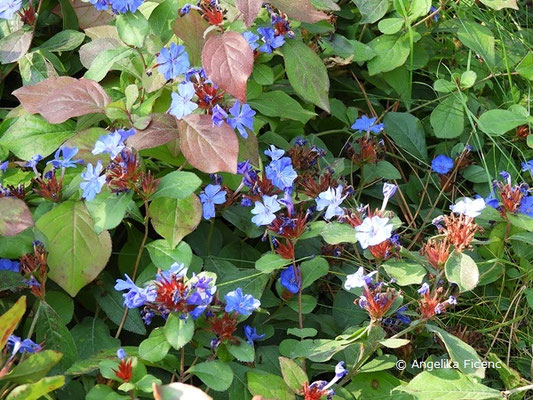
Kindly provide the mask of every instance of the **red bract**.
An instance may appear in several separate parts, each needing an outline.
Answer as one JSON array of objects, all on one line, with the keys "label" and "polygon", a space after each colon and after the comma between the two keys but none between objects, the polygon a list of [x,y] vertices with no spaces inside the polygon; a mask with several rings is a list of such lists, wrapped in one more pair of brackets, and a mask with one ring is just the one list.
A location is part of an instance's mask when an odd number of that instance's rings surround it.
[{"label": "red bract", "polygon": [[315,198],[321,193],[325,191],[330,187],[334,187],[338,186],[337,180],[333,179],[328,170],[320,177],[315,179],[310,173],[298,176],[296,183],[303,187],[305,194],[311,197]]},{"label": "red bract", "polygon": [[373,257],[379,261],[383,261],[388,259],[395,254],[397,249],[397,245],[393,243],[389,238],[378,245],[370,246],[368,248]]},{"label": "red bract", "polygon": [[60,202],[62,199],[62,192],[61,194],[62,186],[62,178],[58,181],[54,170],[50,170],[50,178],[45,180],[39,179],[34,179],[34,182],[38,185],[38,189],[33,189],[37,194],[53,202]]},{"label": "red bract", "polygon": [[309,385],[309,383],[305,382],[303,386],[304,398],[306,400],[319,400],[330,392],[329,390],[323,390],[318,386]]},{"label": "red bract", "polygon": [[189,290],[184,281],[184,277],[173,277],[172,274],[169,278],[162,276],[155,281],[156,289],[156,294],[157,292],[155,303],[158,305],[157,310],[165,310],[165,313],[173,312],[188,313],[192,307],[187,304],[186,299]]},{"label": "red bract", "polygon": [[286,238],[293,239],[299,238],[305,231],[307,227],[308,218],[309,214],[300,211],[293,217],[287,216],[283,213],[277,216],[268,227],[269,230],[278,235]]},{"label": "red bract", "polygon": [[228,313],[224,313],[223,317],[214,316],[209,318],[208,322],[211,328],[212,332],[216,334],[220,342],[227,340],[233,344],[238,344],[240,340],[232,335],[237,330],[237,318],[238,314],[234,313],[232,317]]},{"label": "red bract", "polygon": [[510,183],[504,184],[499,183],[499,190],[502,201],[503,206],[501,210],[502,214],[504,217],[506,212],[514,213],[516,212],[525,193],[522,189],[521,185],[510,186],[512,185]]},{"label": "red bract", "polygon": [[366,164],[375,164],[379,159],[379,155],[380,151],[376,137],[371,137],[367,134],[360,138],[355,141],[359,148],[357,152],[351,145],[347,150],[347,154],[351,159],[353,163],[360,166]]},{"label": "red bract", "polygon": [[447,238],[430,238],[420,251],[421,254],[425,256],[428,261],[434,268],[438,269],[442,269],[447,260],[449,256],[450,244]]},{"label": "red bract", "polygon": [[441,232],[446,235],[447,240],[452,244],[457,251],[462,252],[466,249],[470,248],[476,232],[482,229],[475,223],[474,219],[463,214],[456,215],[452,213],[452,214],[443,218],[443,221],[445,226],[441,228]]},{"label": "red bract", "polygon": [[276,252],[285,259],[294,260],[295,256],[294,249],[294,244],[291,240],[287,239],[286,238],[284,243],[283,243],[278,240],[276,240],[275,249]]},{"label": "red bract", "polygon": [[388,287],[384,293],[381,292],[383,284],[377,284],[370,288],[365,286],[363,294],[360,298],[355,300],[354,304],[359,304],[360,308],[366,309],[369,315],[373,321],[379,321],[388,311],[394,302],[399,293],[396,293],[394,289]]},{"label": "red bract", "polygon": [[130,149],[126,148],[110,163],[106,172],[106,180],[112,192],[122,192],[136,189],[141,173],[138,169],[139,163],[138,165],[137,154],[133,153]]},{"label": "red bract", "polygon": [[210,111],[213,107],[215,105],[221,101],[224,95],[224,91],[217,89],[212,83],[206,82],[202,81],[194,84],[195,92],[198,98],[198,102],[197,103],[200,108],[205,109]]},{"label": "red bract", "polygon": [[224,13],[215,1],[203,0],[200,6],[203,12],[203,17],[212,25],[219,25],[223,22],[224,18]]},{"label": "red bract", "polygon": [[124,359],[120,361],[119,365],[118,370],[113,370],[113,371],[117,377],[121,379],[125,382],[129,382],[131,378],[132,374],[132,358],[127,358],[129,359]]}]

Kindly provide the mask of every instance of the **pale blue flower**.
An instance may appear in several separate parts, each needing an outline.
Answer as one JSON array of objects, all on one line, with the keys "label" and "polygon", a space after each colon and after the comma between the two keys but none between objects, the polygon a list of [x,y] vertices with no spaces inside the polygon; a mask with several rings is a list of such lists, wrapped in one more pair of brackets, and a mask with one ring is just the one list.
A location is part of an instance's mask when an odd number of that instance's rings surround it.
[{"label": "pale blue flower", "polygon": [[0,0],[0,19],[12,19],[15,14],[19,11],[22,5],[22,0]]},{"label": "pale blue flower", "polygon": [[255,206],[251,211],[255,216],[252,218],[252,222],[259,226],[264,225],[269,225],[276,217],[274,213],[280,210],[281,206],[278,201],[277,195],[272,196],[264,195],[262,199],[264,202],[256,201]]},{"label": "pale blue flower", "polygon": [[281,149],[276,148],[274,145],[272,145],[268,148],[270,149],[265,150],[264,153],[265,154],[270,157],[273,161],[276,160],[280,159],[285,153],[285,151]]},{"label": "pale blue flower", "polygon": [[80,187],[83,191],[82,197],[89,201],[95,198],[96,196],[101,190],[103,186],[106,181],[105,175],[100,175],[103,170],[102,162],[99,160],[95,167],[90,163],[87,165],[86,169],[82,172],[81,176],[84,181],[80,183]]},{"label": "pale blue flower", "polygon": [[275,186],[282,190],[285,190],[291,188],[295,179],[297,178],[297,173],[292,166],[292,160],[288,157],[283,157],[276,160],[271,161],[265,168],[265,174],[267,178],[271,180],[274,185]]},{"label": "pale blue flower", "polygon": [[116,131],[105,135],[100,136],[96,143],[91,153],[95,155],[99,154],[106,153],[110,155],[111,159],[114,159],[125,147],[123,143],[122,137],[120,133]]},{"label": "pale blue flower", "polygon": [[358,131],[365,132],[369,131],[377,134],[381,132],[384,128],[384,124],[375,124],[377,117],[369,118],[365,115],[364,115],[355,121],[351,128]]},{"label": "pale blue flower", "polygon": [[344,210],[339,206],[344,200],[347,195],[343,196],[343,186],[339,185],[336,189],[330,187],[325,192],[321,192],[315,200],[317,207],[317,211],[321,211],[327,208],[325,213],[324,218],[328,220],[336,216],[344,215]]},{"label": "pale blue flower", "polygon": [[78,148],[74,147],[70,148],[71,147],[62,146],[55,152],[54,159],[47,162],[47,165],[51,163],[55,168],[75,168],[79,164],[83,163],[83,160],[79,159],[74,160],[72,159],[78,152]]},{"label": "pale blue flower", "polygon": [[166,80],[175,79],[178,75],[186,73],[190,66],[189,57],[184,46],[171,43],[169,47],[163,47],[160,52],[157,58],[158,66],[158,70],[162,73]]},{"label": "pale blue flower", "polygon": [[242,33],[242,35],[246,40],[250,46],[252,50],[254,50],[258,48],[259,46],[257,42],[259,40],[259,36],[250,31],[245,31],[247,32]]},{"label": "pale blue flower", "polygon": [[146,288],[142,288],[137,286],[126,273],[125,275],[126,280],[117,279],[115,284],[114,289],[118,291],[122,291],[127,290],[127,292],[123,294],[124,302],[124,306],[128,308],[138,308],[143,306],[147,303],[155,301],[156,297],[156,292],[154,287],[150,286]]},{"label": "pale blue flower", "polygon": [[257,310],[260,306],[260,301],[249,294],[244,295],[241,288],[237,288],[236,290],[230,292],[224,296],[226,304],[225,311],[229,313],[234,311],[244,316],[249,316],[253,311]]},{"label": "pale blue flower", "polygon": [[215,204],[222,204],[226,202],[226,191],[222,190],[220,185],[216,185],[208,184],[202,193],[200,193],[199,197],[202,204],[203,214],[203,218],[207,220],[212,219],[215,215]]},{"label": "pale blue flower", "polygon": [[178,84],[178,93],[171,93],[172,101],[170,108],[169,113],[177,118],[177,119],[181,119],[185,116],[190,114],[199,107],[197,104],[191,101],[195,94],[194,85],[189,82]]}]

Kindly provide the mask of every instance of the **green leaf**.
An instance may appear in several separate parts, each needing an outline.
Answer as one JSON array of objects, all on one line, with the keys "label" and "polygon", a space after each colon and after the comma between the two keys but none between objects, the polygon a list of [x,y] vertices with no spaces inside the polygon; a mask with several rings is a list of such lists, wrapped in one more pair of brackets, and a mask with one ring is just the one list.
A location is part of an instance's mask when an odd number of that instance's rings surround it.
[{"label": "green leaf", "polygon": [[404,19],[402,18],[398,18],[394,17],[396,18],[387,18],[380,21],[378,25],[378,28],[382,33],[387,34],[394,34],[401,30],[405,23]]},{"label": "green leaf", "polygon": [[515,68],[516,72],[521,76],[529,80],[533,80],[533,52],[530,51],[520,62]]},{"label": "green leaf", "polygon": [[45,302],[42,301],[39,304],[39,313],[36,325],[36,334],[37,342],[41,342],[45,343],[47,349],[54,350],[61,352],[63,356],[60,362],[53,371],[58,371],[63,372],[67,369],[77,360],[78,354],[76,344],[71,334],[57,313]]},{"label": "green leaf", "polygon": [[168,318],[163,329],[166,338],[170,345],[177,350],[181,349],[185,345],[190,342],[194,334],[195,325],[193,319],[189,317],[186,319],[181,319],[176,313],[171,313]]},{"label": "green leaf", "polygon": [[533,218],[527,215],[521,213],[514,215],[512,214],[508,215],[509,222],[514,226],[527,230],[529,232],[533,232]]},{"label": "green leaf", "polygon": [[190,264],[192,259],[192,251],[190,247],[186,242],[182,242],[174,249],[171,248],[166,240],[156,240],[146,245],[152,261],[156,267],[165,270],[169,269],[172,264],[177,263],[183,263],[187,268]]},{"label": "green leaf", "polygon": [[47,240],[49,277],[72,296],[76,296],[80,289],[95,279],[105,266],[111,254],[111,238],[107,231],[97,234],[93,227],[93,222],[87,209],[82,202],[67,201],[59,205],[44,215],[37,221],[36,226],[45,236]]},{"label": "green leaf", "polygon": [[121,223],[126,213],[128,207],[132,200],[133,192],[120,194],[103,191],[92,200],[85,203],[88,211],[94,222],[94,231],[99,234],[105,230],[113,229]]},{"label": "green leaf", "polygon": [[490,29],[486,27],[469,20],[460,20],[457,35],[459,39],[463,44],[477,53],[486,61],[489,66],[495,66],[495,42],[494,37]]},{"label": "green leaf", "polygon": [[175,248],[184,237],[195,230],[200,222],[202,215],[202,206],[199,199],[195,194],[193,194],[183,199],[177,199],[162,197],[154,199],[150,205],[150,214],[152,218],[151,222],[155,230],[168,241],[171,248]]},{"label": "green leaf", "polygon": [[148,21],[138,9],[135,13],[128,12],[119,14],[116,20],[116,25],[120,39],[127,44],[139,48],[143,46],[145,38],[149,32],[150,28]]},{"label": "green leaf", "polygon": [[247,372],[248,390],[255,396],[261,396],[268,399],[285,400],[293,400],[296,398],[283,379],[279,376],[273,374],[254,371]]},{"label": "green leaf", "polygon": [[415,284],[420,284],[426,274],[426,270],[419,264],[406,261],[400,261],[388,260],[383,266],[385,270],[389,276],[396,279],[396,283],[401,286],[405,286]]},{"label": "green leaf", "polygon": [[173,34],[172,26],[178,15],[179,5],[177,0],[166,0],[159,4],[152,12],[148,20],[152,33],[161,40],[162,43],[166,43],[169,41]]},{"label": "green leaf", "polygon": [[18,383],[18,384],[31,383],[37,381],[46,376],[49,371],[61,360],[63,354],[52,350],[44,350],[42,351],[31,355],[13,368],[8,374],[0,379],[1,380],[7,379],[11,382]]},{"label": "green leaf", "polygon": [[499,136],[521,125],[528,124],[528,120],[526,116],[514,109],[505,110],[497,109],[487,111],[480,116],[479,121],[479,127],[484,133]]},{"label": "green leaf", "polygon": [[394,179],[401,179],[401,175],[397,168],[388,161],[384,160],[380,160],[375,165],[370,168],[365,168],[363,171],[363,176],[366,181],[370,181],[381,178],[393,180]]},{"label": "green leaf", "polygon": [[406,61],[410,53],[409,35],[380,35],[374,39],[368,44],[376,54],[374,58],[368,62],[368,71],[371,76],[384,72],[391,71],[403,65]]},{"label": "green leaf", "polygon": [[[363,373],[358,373],[346,387],[346,390],[357,398],[366,399],[395,400],[414,400],[411,396],[394,392],[392,392],[395,388],[402,387],[403,382],[388,372],[381,370]],[[361,370],[365,370],[366,365],[371,364],[372,362],[366,364]]]},{"label": "green leaf", "polygon": [[255,358],[255,351],[254,346],[246,341],[241,341],[239,345],[233,345],[231,344],[227,345],[227,349],[238,361],[243,362],[254,362]]},{"label": "green leaf", "polygon": [[420,160],[427,161],[428,157],[424,130],[419,119],[408,113],[390,112],[385,115],[384,122],[387,135],[391,137],[398,146],[406,151],[414,157]]},{"label": "green leaf", "polygon": [[266,253],[257,260],[255,264],[255,268],[263,273],[268,274],[274,271],[282,268],[287,265],[289,265],[293,262],[291,260],[287,260],[276,253]]},{"label": "green leaf", "polygon": [[63,30],[52,37],[38,47],[40,50],[44,50],[52,52],[61,52],[74,50],[82,44],[85,38],[85,34],[81,32],[73,30]]},{"label": "green leaf", "polygon": [[355,235],[355,231],[353,227],[348,224],[344,224],[336,222],[332,222],[327,224],[326,224],[322,230],[321,235],[328,244],[351,243],[356,243]]},{"label": "green leaf", "polygon": [[435,91],[442,93],[451,93],[457,90],[457,85],[452,82],[443,79],[439,79],[434,82],[433,86]]},{"label": "green leaf", "polygon": [[431,371],[425,371],[419,374],[406,385],[402,385],[397,387],[394,393],[399,392],[404,392],[409,394],[420,400],[432,399],[447,400],[455,400],[459,399],[466,400],[477,400],[502,399],[500,391],[488,387],[454,369],[435,369]]},{"label": "green leaf", "polygon": [[17,301],[10,309],[0,316],[0,348],[4,349],[5,346],[9,337],[14,331],[25,312],[26,308],[26,297],[22,295]]},{"label": "green leaf", "polygon": [[0,292],[9,289],[13,289],[27,286],[21,274],[17,272],[11,271],[0,270]]},{"label": "green leaf", "polygon": [[[180,399],[184,400],[188,399],[193,400],[212,400],[212,398],[200,389],[188,384],[180,383],[176,382],[166,385],[161,385],[163,386],[156,385],[154,389],[154,395],[158,396],[157,398],[161,400],[175,400]],[[99,400],[102,398],[100,397],[93,399],[95,400]],[[88,398],[85,400],[93,400]]]},{"label": "green leaf", "polygon": [[198,176],[194,172],[178,171],[174,171],[162,177],[156,190],[151,199],[162,197],[165,197],[179,199],[183,199],[189,196],[200,187],[202,182]]},{"label": "green leaf", "polygon": [[98,82],[102,80],[113,67],[115,63],[133,54],[133,49],[126,47],[119,48],[106,50],[99,54],[92,62],[90,67],[83,77],[86,79],[90,79]]},{"label": "green leaf", "polygon": [[141,342],[139,346],[139,357],[147,361],[152,362],[157,362],[163,359],[167,354],[171,347],[170,343],[167,341],[165,333],[163,328],[156,328],[150,333],[149,337]]},{"label": "green leaf", "polygon": [[296,336],[301,338],[312,337],[316,336],[318,332],[316,329],[312,328],[301,328],[303,329],[295,328],[290,328],[287,330],[287,334]]},{"label": "green leaf", "polygon": [[461,292],[468,291],[475,288],[479,280],[479,271],[477,265],[473,259],[469,256],[456,250],[454,250],[446,262],[445,269],[446,278],[451,282],[457,284]]},{"label": "green leaf", "polygon": [[189,368],[187,372],[196,376],[210,388],[216,391],[226,391],[230,386],[233,380],[233,372],[230,366],[219,361],[207,361],[195,365]]},{"label": "green leaf", "polygon": [[72,328],[71,333],[73,338],[76,343],[79,355],[78,360],[86,359],[96,354],[102,350],[111,349],[117,349],[120,345],[120,341],[111,336],[109,328],[103,320],[98,318],[85,317],[82,321]]},{"label": "green leaf", "polygon": [[300,393],[305,382],[309,383],[309,380],[305,371],[294,361],[288,358],[284,357],[279,357],[279,361],[282,375],[284,380],[287,385],[292,391],[296,393]]},{"label": "green leaf", "polygon": [[457,368],[464,373],[470,375],[481,378],[485,378],[485,368],[480,358],[477,353],[472,347],[453,335],[433,325],[429,324],[427,326],[428,331],[437,334],[444,344],[453,362],[457,363]]},{"label": "green leaf", "polygon": [[315,113],[304,109],[299,102],[280,90],[276,90],[268,92],[263,92],[257,97],[248,101],[250,106],[264,115],[272,117],[277,117],[299,121],[305,124],[308,120],[316,115]]},{"label": "green leaf", "polygon": [[33,36],[33,32],[29,28],[22,28],[0,39],[0,64],[7,64],[15,62],[22,58],[26,54],[30,47]]},{"label": "green leaf", "polygon": [[74,303],[71,297],[59,291],[55,291],[47,290],[45,297],[46,302],[60,315],[63,322],[66,326],[71,321],[73,316],[74,310]]},{"label": "green leaf", "polygon": [[475,183],[484,183],[489,182],[491,177],[488,175],[486,170],[482,166],[478,165],[469,165],[462,173],[464,178],[469,181]]},{"label": "green leaf", "polygon": [[6,400],[35,400],[39,399],[43,396],[63,386],[65,382],[65,376],[53,376],[51,377],[45,377],[34,383],[19,386],[12,390],[6,398]]},{"label": "green leaf", "polygon": [[285,63],[286,73],[290,83],[298,95],[328,112],[330,111],[329,100],[328,96],[330,84],[326,68],[319,56],[300,40],[294,39],[286,42],[281,49],[284,57]]},{"label": "green leaf", "polygon": [[320,256],[319,256],[307,261],[305,261],[300,264],[301,273],[302,277],[302,290],[308,287],[315,281],[325,275],[329,272],[329,265],[326,259]]},{"label": "green leaf", "polygon": [[518,8],[516,0],[480,0],[481,2],[487,6],[496,10],[500,10],[504,8],[510,8],[516,10],[520,9]]},{"label": "green leaf", "polygon": [[269,66],[265,64],[255,64],[253,72],[252,77],[255,81],[261,85],[272,85],[274,82],[274,74],[273,69]]},{"label": "green leaf", "polygon": [[436,137],[440,138],[449,139],[459,137],[463,133],[464,127],[464,108],[461,100],[456,96],[453,95],[446,98],[435,107],[430,116],[430,121]]},{"label": "green leaf", "polygon": [[32,115],[28,114],[21,117],[12,125],[11,125],[0,139],[0,144],[6,147],[18,157],[24,160],[28,160],[35,155],[39,154],[45,157],[54,152],[63,142],[75,135],[75,124],[72,120],[59,124],[51,124],[39,115]]},{"label": "green leaf", "polygon": [[[99,279],[99,285],[95,285],[93,291],[93,297],[109,318],[112,321],[118,326],[120,325],[124,313],[123,298],[122,294],[114,289],[114,284],[115,280],[107,273],[105,271],[101,276],[101,282]],[[129,309],[124,325],[124,329],[131,332],[143,335],[146,334],[146,329],[141,317],[138,309]]]},{"label": "green leaf", "polygon": [[354,0],[354,1],[362,16],[363,17],[359,23],[362,24],[374,23],[381,19],[386,13],[389,7],[389,0]]},{"label": "green leaf", "polygon": [[394,349],[402,347],[406,345],[411,341],[407,339],[392,338],[388,338],[390,339],[385,339],[380,341],[379,343],[385,347]]},{"label": "green leaf", "polygon": [[477,74],[474,71],[470,70],[462,73],[460,80],[460,84],[463,89],[472,87],[475,83],[477,78]]}]

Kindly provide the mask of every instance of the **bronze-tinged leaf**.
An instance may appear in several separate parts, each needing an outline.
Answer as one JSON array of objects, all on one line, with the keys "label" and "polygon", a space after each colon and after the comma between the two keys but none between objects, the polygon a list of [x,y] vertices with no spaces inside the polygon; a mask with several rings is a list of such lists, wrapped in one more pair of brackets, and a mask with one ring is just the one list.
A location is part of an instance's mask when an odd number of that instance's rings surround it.
[{"label": "bronze-tinged leaf", "polygon": [[309,0],[271,0],[270,3],[277,8],[284,12],[290,17],[302,22],[311,23],[315,23],[319,21],[327,19],[328,15],[323,12],[316,9]]},{"label": "bronze-tinged leaf", "polygon": [[62,76],[57,78],[49,78],[34,85],[25,86],[18,89],[13,92],[27,111],[33,114],[38,113],[42,115],[49,123],[56,124],[64,122],[70,118],[95,113],[103,112],[105,108],[111,100],[103,88],[95,81],[84,79],[76,79],[69,77]]},{"label": "bronze-tinged leaf", "polygon": [[201,171],[207,173],[224,172],[236,173],[238,153],[238,141],[234,130],[226,123],[219,127],[213,125],[210,115],[191,114],[180,121],[178,125],[181,151],[191,165]]},{"label": "bronze-tinged leaf", "polygon": [[207,36],[203,37],[205,32],[210,25],[196,10],[191,10],[187,15],[177,18],[173,25],[173,30],[178,38],[182,39],[190,59],[192,65],[199,65],[201,62],[202,51],[208,37],[215,33],[212,31],[208,32]]},{"label": "bronze-tinged leaf", "polygon": [[151,114],[152,119],[146,129],[142,130],[136,129],[136,134],[127,139],[127,144],[132,147],[138,150],[153,148],[167,143],[175,139],[178,139],[178,126],[176,118],[174,116],[167,114]]},{"label": "bronze-tinged leaf", "polygon": [[0,198],[0,236],[14,236],[22,232],[28,228],[34,225],[33,217],[28,207],[23,200],[11,197]]},{"label": "bronze-tinged leaf", "polygon": [[[77,17],[80,30],[92,27],[106,25],[110,21],[114,19],[113,14],[109,11],[99,11],[89,2],[85,2],[82,0],[70,0],[73,9]],[[59,5],[51,11],[57,15],[62,15],[60,6]]]},{"label": "bronze-tinged leaf", "polygon": [[248,43],[241,34],[234,32],[226,32],[224,34],[210,37],[205,44],[202,53],[202,63],[206,73],[209,78],[222,89],[243,102],[246,102],[246,96],[247,80],[252,72],[254,60],[253,52]]},{"label": "bronze-tinged leaf", "polygon": [[254,134],[248,134],[248,138],[244,138],[240,135],[237,135],[239,144],[239,160],[249,160],[254,165],[259,165],[258,141],[257,138]]},{"label": "bronze-tinged leaf", "polygon": [[236,0],[235,3],[236,7],[243,15],[243,19],[247,27],[250,27],[254,22],[263,4],[263,0]]}]

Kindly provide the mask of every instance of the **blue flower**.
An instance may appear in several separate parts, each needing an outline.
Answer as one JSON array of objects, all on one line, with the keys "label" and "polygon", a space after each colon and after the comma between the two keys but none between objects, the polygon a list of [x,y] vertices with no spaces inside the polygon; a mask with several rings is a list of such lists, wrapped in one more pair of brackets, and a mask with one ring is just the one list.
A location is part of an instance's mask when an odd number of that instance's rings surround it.
[{"label": "blue flower", "polygon": [[260,28],[258,30],[258,34],[262,35],[262,39],[264,43],[259,49],[262,53],[272,53],[273,50],[282,46],[285,42],[284,36],[280,35],[276,36],[274,29],[270,27]]},{"label": "blue flower", "polygon": [[222,190],[220,185],[214,185],[210,184],[205,187],[203,192],[199,195],[203,210],[203,218],[207,220],[212,219],[215,215],[215,204],[222,204],[226,202],[226,191]]},{"label": "blue flower", "polygon": [[19,11],[22,5],[22,0],[0,0],[0,18],[3,19],[12,19],[15,14]]},{"label": "blue flower", "polygon": [[122,291],[127,290],[127,292],[123,294],[124,302],[124,306],[128,308],[137,308],[143,306],[147,303],[155,301],[156,297],[156,293],[153,287],[141,288],[136,285],[127,274],[125,274],[126,280],[117,279],[115,284],[114,289],[118,291]]},{"label": "blue flower", "polygon": [[132,128],[127,130],[125,129],[121,129],[114,131],[117,133],[121,136],[121,139],[123,143],[130,137],[136,134],[136,132],[134,128]]},{"label": "blue flower", "polygon": [[99,11],[103,11],[108,9],[108,4],[107,0],[89,0],[91,4],[95,7],[95,9]]},{"label": "blue flower", "polygon": [[533,176],[533,159],[526,162],[522,162],[521,165],[523,173],[524,172],[529,171]]},{"label": "blue flower", "polygon": [[222,126],[222,125],[225,121],[228,115],[224,109],[219,105],[217,103],[212,109],[212,120],[213,126]]},{"label": "blue flower", "polygon": [[234,311],[244,316],[249,316],[253,311],[257,310],[260,306],[260,301],[249,294],[244,295],[241,288],[237,288],[237,289],[229,293],[224,296],[226,302],[225,311],[229,313],[230,312]]},{"label": "blue flower", "polygon": [[7,160],[1,163],[0,164],[0,170],[4,172],[6,172],[7,169],[9,164],[9,160]]},{"label": "blue flower", "polygon": [[30,160],[26,162],[24,166],[30,168],[34,168],[37,166],[38,162],[42,160],[42,155],[36,154],[38,155],[34,155]]},{"label": "blue flower", "polygon": [[384,128],[384,124],[375,124],[377,117],[369,118],[364,114],[361,118],[357,119],[351,127],[351,129],[364,132],[370,131],[376,134],[381,132]]},{"label": "blue flower", "polygon": [[189,57],[184,46],[171,43],[169,48],[165,47],[162,48],[157,58],[158,66],[158,70],[162,73],[166,80],[175,79],[178,75],[186,73],[190,66]]},{"label": "blue flower", "polygon": [[[438,10],[436,7],[432,6],[431,6],[429,10],[429,14],[431,14]],[[437,22],[438,22],[439,18],[439,13],[437,12],[433,17],[434,21]]]},{"label": "blue flower", "polygon": [[233,106],[229,110],[231,117],[226,120],[233,129],[237,129],[243,138],[248,138],[248,133],[245,128],[247,128],[253,132],[253,127],[254,117],[256,113],[248,104],[243,104],[241,109],[241,103],[237,100]]},{"label": "blue flower", "polygon": [[398,308],[395,315],[397,320],[398,320],[404,324],[410,324],[411,320],[409,317],[404,314],[404,313],[407,309],[407,305],[406,307],[405,305],[399,308]]},{"label": "blue flower", "polygon": [[265,174],[268,179],[270,179],[275,186],[282,190],[284,190],[292,187],[294,181],[297,177],[297,173],[293,168],[291,158],[287,157],[283,157],[273,161],[265,167]]},{"label": "blue flower", "polygon": [[8,259],[0,259],[0,270],[4,270],[9,271],[18,272],[20,271],[19,266],[19,262],[10,260]]},{"label": "blue flower", "polygon": [[43,348],[40,345],[35,343],[30,339],[21,340],[21,338],[14,335],[9,335],[7,342],[7,346],[11,348],[13,356],[17,353],[21,354],[26,353],[34,353],[39,351]]},{"label": "blue flower", "polygon": [[521,201],[519,206],[518,211],[529,216],[529,217],[533,217],[533,196],[524,196]]},{"label": "blue flower", "polygon": [[47,165],[51,163],[55,168],[69,168],[73,167],[74,168],[79,164],[83,163],[82,159],[72,160],[72,159],[78,152],[78,148],[74,147],[70,148],[71,147],[62,146],[55,152],[54,159],[47,162]]},{"label": "blue flower", "polygon": [[429,293],[430,289],[428,283],[424,282],[420,288],[416,291],[421,295],[425,295]]},{"label": "blue flower", "polygon": [[342,195],[343,193],[343,186],[339,184],[336,189],[330,187],[325,191],[320,193],[315,200],[317,206],[317,210],[321,211],[327,208],[324,218],[328,220],[335,216],[344,215],[344,210],[340,206],[346,197]]},{"label": "blue flower", "polygon": [[290,292],[294,294],[299,292],[301,285],[301,278],[299,274],[297,274],[296,267],[292,265],[282,271],[280,275],[280,284],[286,289]]},{"label": "blue flower", "polygon": [[257,332],[256,328],[249,325],[244,325],[244,332],[247,339],[248,343],[252,345],[254,341],[260,340],[264,338],[266,334],[260,334],[262,335],[257,334]]},{"label": "blue flower", "polygon": [[170,108],[169,113],[177,118],[177,119],[181,119],[185,116],[190,114],[199,107],[197,104],[191,101],[195,94],[194,85],[189,82],[178,84],[178,93],[171,93],[172,100]]},{"label": "blue flower", "polygon": [[89,201],[95,198],[96,196],[101,190],[103,186],[106,181],[105,175],[100,176],[103,169],[100,159],[98,162],[95,167],[90,163],[87,165],[86,170],[83,171],[81,175],[83,182],[80,183],[80,187],[83,191],[82,197]]},{"label": "blue flower", "polygon": [[445,155],[437,155],[432,161],[431,166],[433,171],[437,173],[442,175],[446,174],[453,168],[454,164],[454,163],[453,159]]},{"label": "blue flower", "polygon": [[265,150],[264,153],[265,154],[270,157],[273,161],[276,160],[280,159],[285,153],[285,151],[281,149],[276,148],[274,145],[271,145],[269,149]]},{"label": "blue flower", "polygon": [[256,201],[254,209],[251,210],[251,213],[255,215],[252,219],[252,222],[259,226],[264,225],[269,225],[276,217],[274,213],[280,210],[281,207],[277,199],[277,195],[272,196],[264,195],[262,199],[263,203]]},{"label": "blue flower", "polygon": [[116,13],[125,13],[128,11],[134,13],[143,2],[143,0],[110,0],[111,5],[113,9]]},{"label": "blue flower", "polygon": [[[499,207],[499,202],[494,193],[495,192],[491,192],[491,194],[487,197],[484,200],[486,205],[496,209]],[[482,196],[476,195],[475,197],[476,199],[481,197]]]},{"label": "blue flower", "polygon": [[125,147],[122,140],[122,137],[118,131],[113,132],[105,135],[100,136],[96,142],[91,154],[95,155],[99,154],[106,153],[110,155],[111,159],[114,159]]},{"label": "blue flower", "polygon": [[126,357],[126,353],[124,349],[120,348],[117,351],[116,356],[117,354],[117,358],[121,359],[119,360],[124,360]]},{"label": "blue flower", "polygon": [[242,33],[242,35],[246,40],[250,46],[252,50],[254,50],[258,48],[259,46],[257,42],[259,40],[259,36],[250,31],[245,31],[247,32]]}]

